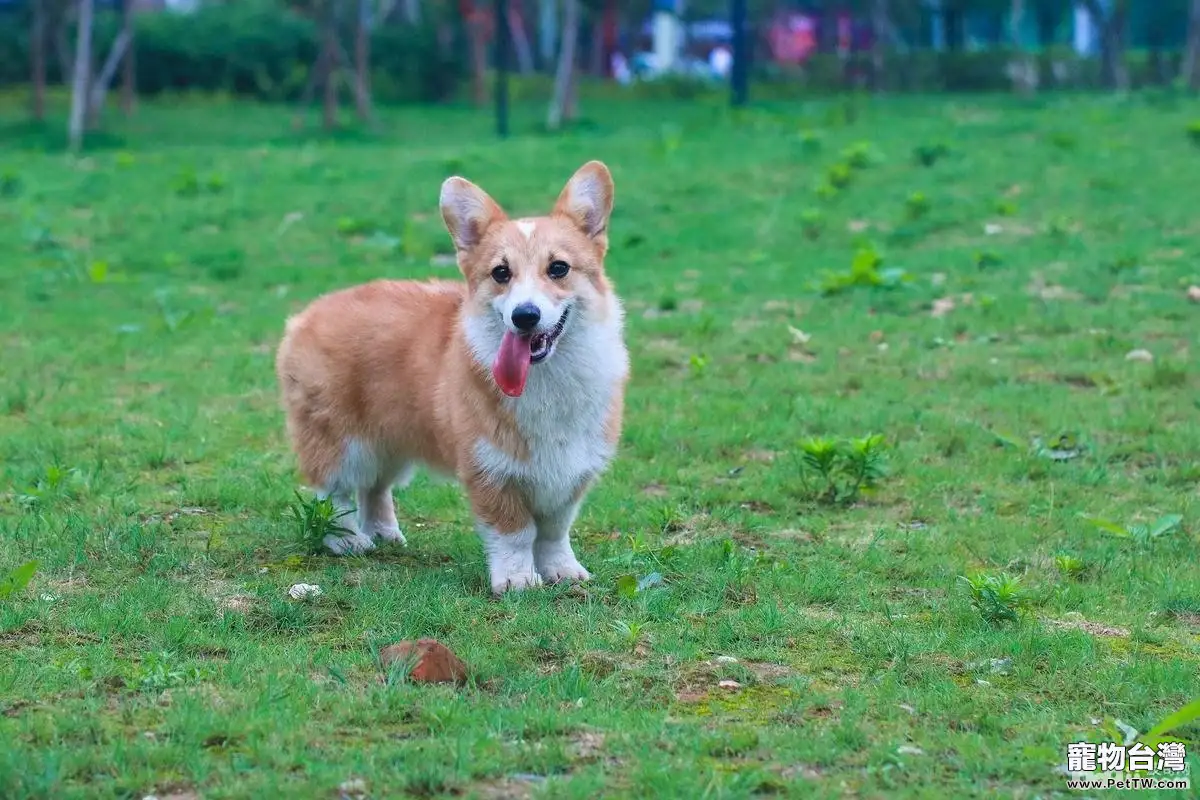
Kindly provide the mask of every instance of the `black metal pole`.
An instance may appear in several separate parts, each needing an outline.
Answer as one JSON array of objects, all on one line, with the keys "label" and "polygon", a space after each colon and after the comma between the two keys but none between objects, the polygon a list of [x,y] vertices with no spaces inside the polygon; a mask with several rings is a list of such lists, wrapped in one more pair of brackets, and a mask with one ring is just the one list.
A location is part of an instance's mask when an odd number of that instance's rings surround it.
[{"label": "black metal pole", "polygon": [[497,133],[500,138],[507,138],[509,130],[509,99],[508,84],[509,62],[511,47],[511,32],[508,25],[508,0],[494,0],[494,9],[496,40],[496,73],[495,96]]},{"label": "black metal pole", "polygon": [[731,100],[733,107],[744,106],[748,99],[749,57],[749,44],[747,34],[747,0],[732,0],[732,51],[733,60],[731,72]]}]

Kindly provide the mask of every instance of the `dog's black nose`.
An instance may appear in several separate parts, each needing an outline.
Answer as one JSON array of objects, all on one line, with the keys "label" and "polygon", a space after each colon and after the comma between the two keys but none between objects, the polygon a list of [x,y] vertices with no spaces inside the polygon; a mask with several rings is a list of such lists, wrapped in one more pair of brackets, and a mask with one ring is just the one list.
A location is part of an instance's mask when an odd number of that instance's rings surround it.
[{"label": "dog's black nose", "polygon": [[531,330],[539,323],[541,315],[537,306],[532,303],[526,302],[518,305],[512,312],[511,316],[513,324],[522,332],[527,332]]}]

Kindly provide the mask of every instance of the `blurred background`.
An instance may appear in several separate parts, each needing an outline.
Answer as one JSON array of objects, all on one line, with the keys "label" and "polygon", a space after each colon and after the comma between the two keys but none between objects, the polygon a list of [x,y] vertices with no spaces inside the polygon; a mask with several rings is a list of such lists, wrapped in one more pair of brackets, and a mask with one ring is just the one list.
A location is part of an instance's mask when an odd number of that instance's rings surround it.
[{"label": "blurred background", "polygon": [[0,86],[28,88],[31,115],[40,120],[57,85],[70,95],[72,142],[100,124],[102,110],[117,97],[121,108],[132,113],[138,98],[178,91],[224,93],[246,99],[320,107],[325,128],[341,125],[340,114],[370,121],[374,104],[493,103],[492,75],[498,66],[512,75],[511,94],[521,100],[544,98],[551,129],[575,119],[580,84],[592,91],[687,98],[725,90],[735,70],[735,32],[744,19],[744,80],[758,97],[784,98],[823,91],[942,92],[1110,90],[1173,85],[1200,87],[1200,0],[858,0],[454,0],[0,0]]}]

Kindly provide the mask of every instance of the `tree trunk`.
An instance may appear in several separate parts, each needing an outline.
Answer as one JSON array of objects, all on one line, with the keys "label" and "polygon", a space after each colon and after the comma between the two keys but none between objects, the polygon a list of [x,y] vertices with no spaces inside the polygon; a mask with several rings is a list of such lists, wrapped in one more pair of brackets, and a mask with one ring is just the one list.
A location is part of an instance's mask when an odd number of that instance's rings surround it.
[{"label": "tree trunk", "polygon": [[1119,91],[1127,91],[1129,87],[1129,72],[1125,61],[1126,47],[1126,34],[1127,0],[1112,0],[1112,10],[1106,14],[1100,5],[1099,0],[1084,0],[1085,7],[1101,34],[1101,49],[1102,79],[1106,87]]},{"label": "tree trunk", "polygon": [[34,0],[30,44],[30,64],[32,87],[32,113],[35,120],[42,121],[45,117],[46,73],[46,52],[45,48],[46,30],[45,0]]},{"label": "tree trunk", "polygon": [[131,29],[121,31],[114,42],[101,70],[91,83],[88,99],[88,108],[87,115],[89,127],[94,127],[106,102],[107,93],[115,76],[118,64],[122,61],[132,41],[133,34]]},{"label": "tree trunk", "polygon": [[1200,0],[1192,0],[1191,5],[1186,50],[1181,78],[1192,91],[1200,91]]},{"label": "tree trunk", "polygon": [[1037,0],[1034,6],[1034,12],[1038,38],[1038,44],[1043,50],[1053,46],[1059,21],[1059,11],[1056,4],[1047,0]]},{"label": "tree trunk", "polygon": [[476,107],[483,107],[487,102],[487,89],[485,80],[486,66],[486,48],[483,13],[474,0],[466,0],[462,3],[463,13],[466,23],[472,72],[473,99]]},{"label": "tree trunk", "polygon": [[957,0],[953,0],[944,4],[943,17],[943,23],[945,32],[947,49],[954,52],[964,49],[966,36],[964,15],[962,9],[958,7]]},{"label": "tree trunk", "polygon": [[73,60],[73,69],[71,106],[68,127],[68,144],[72,153],[78,153],[83,143],[84,129],[89,97],[92,54],[93,0],[79,0],[78,11],[78,23],[75,54]]},{"label": "tree trunk", "polygon": [[355,92],[357,113],[360,120],[367,123],[371,118],[370,71],[370,0],[359,0],[356,28],[355,45]]},{"label": "tree trunk", "polygon": [[1012,58],[1010,62],[1010,73],[1015,89],[1022,94],[1031,94],[1036,92],[1039,83],[1038,66],[1036,60],[1023,48],[1021,38],[1021,27],[1025,9],[1024,0],[1011,0],[1009,19],[1009,35]]},{"label": "tree trunk", "polygon": [[886,43],[890,28],[888,0],[873,0],[871,8],[872,42],[872,85],[875,91],[879,92],[883,91],[886,77]]},{"label": "tree trunk", "polygon": [[549,69],[555,60],[557,31],[557,5],[556,0],[538,0],[539,14],[539,53],[544,69]]},{"label": "tree trunk", "polygon": [[564,9],[561,42],[555,77],[554,88],[547,116],[547,129],[558,130],[561,126],[564,118],[570,119],[574,114],[573,88],[576,56],[576,48],[579,32],[579,11],[578,0],[563,0]]},{"label": "tree trunk", "polygon": [[121,103],[124,112],[128,117],[134,113],[136,106],[136,44],[134,24],[134,0],[124,0],[122,16],[123,28],[123,33],[128,33],[128,46],[123,62],[122,88]]},{"label": "tree trunk", "polygon": [[323,83],[323,126],[326,131],[333,131],[337,126],[338,96],[337,73],[338,57],[337,59],[336,0],[327,0],[322,23],[322,70],[321,79]]},{"label": "tree trunk", "polygon": [[518,66],[519,73],[525,75],[532,74],[535,70],[533,53],[523,20],[522,6],[518,0],[513,0],[508,7],[506,22],[509,28]]}]

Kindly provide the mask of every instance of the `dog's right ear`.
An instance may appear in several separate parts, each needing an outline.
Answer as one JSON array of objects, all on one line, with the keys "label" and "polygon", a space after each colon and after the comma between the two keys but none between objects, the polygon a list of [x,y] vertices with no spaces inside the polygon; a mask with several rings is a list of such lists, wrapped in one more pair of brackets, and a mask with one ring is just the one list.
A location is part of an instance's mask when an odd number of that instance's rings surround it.
[{"label": "dog's right ear", "polygon": [[492,198],[478,186],[461,177],[450,177],[443,182],[440,197],[440,209],[445,224],[458,251],[469,251],[480,243],[490,226],[506,218],[504,212]]}]

